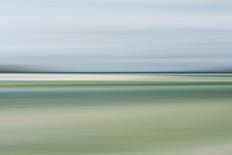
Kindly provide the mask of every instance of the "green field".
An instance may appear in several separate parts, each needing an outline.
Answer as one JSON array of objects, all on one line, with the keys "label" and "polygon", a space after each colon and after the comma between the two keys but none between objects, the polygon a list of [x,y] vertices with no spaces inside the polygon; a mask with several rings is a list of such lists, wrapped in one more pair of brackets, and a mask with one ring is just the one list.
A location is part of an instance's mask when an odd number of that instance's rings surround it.
[{"label": "green field", "polygon": [[195,74],[161,75],[168,78],[156,78],[157,75],[149,75],[149,80],[108,80],[96,81],[92,80],[84,81],[72,80],[54,81],[50,80],[46,81],[34,81],[26,80],[22,81],[12,80],[0,80],[0,155],[227,155],[232,154],[232,74]]}]

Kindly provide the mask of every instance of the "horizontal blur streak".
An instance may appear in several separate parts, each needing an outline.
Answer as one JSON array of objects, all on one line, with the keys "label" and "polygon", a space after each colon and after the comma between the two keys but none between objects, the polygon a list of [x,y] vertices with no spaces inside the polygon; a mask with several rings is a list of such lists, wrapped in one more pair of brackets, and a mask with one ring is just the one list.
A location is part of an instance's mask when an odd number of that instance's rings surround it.
[{"label": "horizontal blur streak", "polygon": [[40,70],[59,71],[170,71],[187,71],[206,70],[232,68],[231,60],[232,40],[232,13],[231,9],[232,5],[231,1],[221,0],[109,0],[42,0],[38,1],[32,0],[10,0],[6,1],[0,0],[0,65],[10,65],[37,66]]},{"label": "horizontal blur streak", "polygon": [[56,154],[63,155],[96,155],[103,154],[116,155],[149,155],[153,154],[160,155],[227,155],[232,153],[232,133],[231,135],[232,125],[231,121],[232,115],[232,74],[125,74],[95,74],[97,75],[85,74],[58,75],[50,74],[31,74],[5,75],[1,74],[0,80],[0,154],[15,155],[36,155],[41,154],[52,155]]},{"label": "horizontal blur streak", "polygon": [[226,0],[107,0],[0,0],[0,130],[0,155],[227,155],[232,154],[232,52],[232,1]]},{"label": "horizontal blur streak", "polygon": [[6,81],[14,81],[12,82],[23,81],[27,82],[30,81],[50,81],[59,83],[61,81],[69,81],[74,82],[87,81],[91,82],[96,81],[100,81],[104,84],[104,81],[121,82],[127,82],[127,83],[131,81],[138,82],[145,82],[147,81],[152,83],[153,82],[159,83],[162,82],[183,82],[187,81],[192,82],[196,81],[203,82],[232,82],[232,74],[230,73],[219,73],[221,74],[215,73],[110,73],[112,74],[106,73],[84,73],[80,74],[76,73],[71,73],[67,74],[63,73],[42,73],[44,74],[36,73],[9,73],[11,74],[3,73],[5,74],[0,74],[0,82],[3,83]]}]

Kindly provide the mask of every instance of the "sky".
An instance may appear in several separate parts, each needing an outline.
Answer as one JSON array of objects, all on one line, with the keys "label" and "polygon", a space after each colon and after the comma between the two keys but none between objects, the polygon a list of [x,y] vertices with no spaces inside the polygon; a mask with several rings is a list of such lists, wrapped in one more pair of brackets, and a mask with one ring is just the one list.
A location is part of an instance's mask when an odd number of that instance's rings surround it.
[{"label": "sky", "polygon": [[184,71],[219,70],[232,69],[232,1],[228,0],[0,0],[0,65],[6,65],[25,66],[38,68],[42,70],[61,71]]}]

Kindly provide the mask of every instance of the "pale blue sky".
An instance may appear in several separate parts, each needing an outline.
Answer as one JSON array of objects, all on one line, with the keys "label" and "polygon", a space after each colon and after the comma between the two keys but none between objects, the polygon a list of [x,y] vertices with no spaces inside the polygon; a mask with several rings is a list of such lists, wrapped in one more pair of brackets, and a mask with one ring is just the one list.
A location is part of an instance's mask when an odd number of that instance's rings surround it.
[{"label": "pale blue sky", "polygon": [[35,66],[45,69],[49,69],[59,71],[182,71],[222,69],[232,68],[232,1],[226,0],[0,0],[0,65],[16,65]]}]

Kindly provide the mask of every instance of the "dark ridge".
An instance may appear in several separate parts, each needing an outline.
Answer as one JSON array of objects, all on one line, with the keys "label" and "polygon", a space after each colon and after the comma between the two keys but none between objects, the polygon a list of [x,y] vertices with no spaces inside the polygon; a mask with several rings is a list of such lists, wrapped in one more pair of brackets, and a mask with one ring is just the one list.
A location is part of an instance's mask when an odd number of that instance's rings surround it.
[{"label": "dark ridge", "polygon": [[19,73],[24,74],[22,73],[29,74],[228,74],[232,73],[232,69],[230,68],[216,68],[207,70],[203,70],[183,71],[58,71],[44,70],[43,68],[31,67],[24,66],[18,65],[0,65],[0,73],[4,74],[12,74]]},{"label": "dark ridge", "polygon": [[170,71],[154,72],[156,71],[148,72],[142,72],[144,71],[138,72],[129,72],[131,71],[125,72],[72,72],[58,71],[26,71],[4,71],[0,70],[0,73],[5,73],[10,74],[19,73],[23,74],[23,73],[27,74],[31,73],[29,74],[231,74],[232,72],[218,71],[213,71],[215,72],[209,71]]}]

